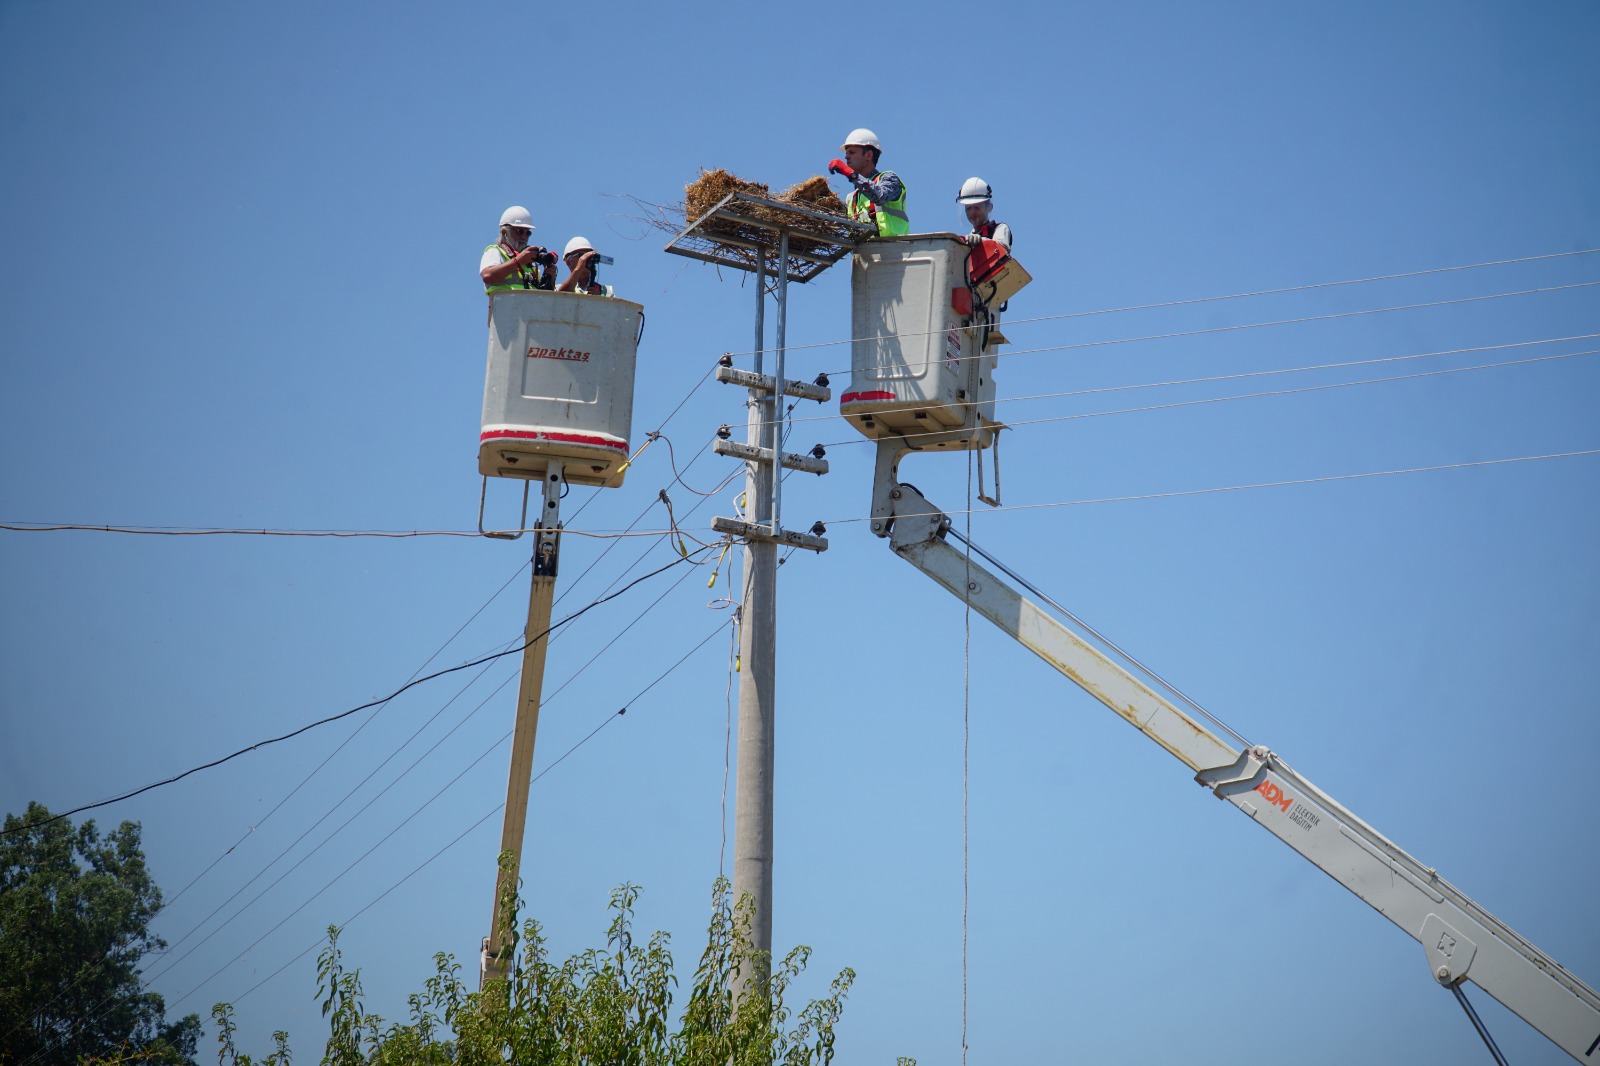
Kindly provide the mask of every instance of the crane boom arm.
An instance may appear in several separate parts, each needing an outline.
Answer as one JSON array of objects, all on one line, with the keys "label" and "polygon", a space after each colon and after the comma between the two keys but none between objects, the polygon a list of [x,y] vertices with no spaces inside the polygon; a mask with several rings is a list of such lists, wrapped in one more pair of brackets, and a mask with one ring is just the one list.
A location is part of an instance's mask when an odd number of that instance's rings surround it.
[{"label": "crane boom arm", "polygon": [[949,520],[911,486],[891,481],[898,457],[881,450],[873,519],[873,531],[889,538],[894,551],[1063,674],[1194,771],[1196,779],[1333,878],[1422,944],[1433,979],[1459,993],[1460,983],[1469,978],[1580,1062],[1600,1063],[1600,996],[1551,958],[1262,747],[1244,748],[1227,743],[960,549],[948,543]]}]

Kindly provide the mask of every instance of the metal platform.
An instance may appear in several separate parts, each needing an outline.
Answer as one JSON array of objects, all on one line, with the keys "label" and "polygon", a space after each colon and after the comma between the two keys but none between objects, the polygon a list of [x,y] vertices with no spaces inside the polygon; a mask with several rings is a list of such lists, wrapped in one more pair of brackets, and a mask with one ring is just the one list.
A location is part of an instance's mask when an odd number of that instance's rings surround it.
[{"label": "metal platform", "polygon": [[[854,250],[862,239],[878,236],[876,227],[800,206],[736,191],[681,231],[664,248],[668,252],[753,273],[783,277],[803,284]],[[787,236],[787,271],[776,262],[784,250],[784,240]]]}]

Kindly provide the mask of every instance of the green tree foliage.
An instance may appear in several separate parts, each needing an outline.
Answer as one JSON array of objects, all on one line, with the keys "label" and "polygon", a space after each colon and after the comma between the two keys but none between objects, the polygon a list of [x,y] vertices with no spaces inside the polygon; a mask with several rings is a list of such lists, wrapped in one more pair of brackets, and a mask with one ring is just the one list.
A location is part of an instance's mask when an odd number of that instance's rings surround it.
[{"label": "green tree foliage", "polygon": [[138,975],[142,957],[167,945],[148,930],[161,905],[161,893],[146,868],[138,824],[126,821],[102,839],[92,819],[75,828],[69,820],[49,821],[52,816],[44,806],[31,802],[24,817],[7,814],[0,840],[0,1066],[19,1066],[23,1063],[132,1062],[191,1064],[201,1022],[196,1014],[166,1025],[163,997],[143,990]]},{"label": "green tree foliage", "polygon": [[[675,978],[668,934],[657,932],[641,945],[632,932],[638,889],[627,884],[612,892],[607,942],[557,963],[549,957],[539,923],[531,920],[516,930],[514,896],[502,901],[502,923],[509,939],[507,974],[480,992],[466,988],[454,957],[440,952],[424,990],[409,997],[409,1019],[391,1023],[365,1009],[359,972],[344,968],[335,928],[319,960],[319,997],[330,1028],[322,1063],[328,1066],[559,1066],[822,1066],[833,1061],[836,1025],[855,973],[847,967],[834,979],[828,995],[793,1013],[784,1000],[791,982],[805,970],[810,949],[797,946],[776,967],[750,944],[748,899],[731,908],[727,881],[719,879],[714,887],[708,940],[692,980],[686,1005],[673,1023]],[[212,1010],[219,1028],[221,1066],[258,1066],[235,1047],[231,1005],[219,1004]],[[279,1032],[275,1052],[259,1061],[259,1066],[289,1066],[287,1038]],[[735,1010],[733,987],[741,974],[754,976]]]}]

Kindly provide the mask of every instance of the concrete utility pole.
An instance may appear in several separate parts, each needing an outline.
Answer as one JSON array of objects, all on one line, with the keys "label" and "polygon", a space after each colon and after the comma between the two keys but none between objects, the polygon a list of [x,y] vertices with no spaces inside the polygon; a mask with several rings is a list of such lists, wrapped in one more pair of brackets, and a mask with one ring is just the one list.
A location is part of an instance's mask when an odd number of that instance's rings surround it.
[{"label": "concrete utility pole", "polygon": [[[772,924],[776,610],[778,550],[775,540],[747,538],[743,555],[739,698],[733,880],[734,900],[750,893],[754,903],[750,933],[756,949],[770,953]],[[746,445],[776,454],[779,446],[778,421],[781,399],[773,390],[749,389]],[[758,526],[773,526],[774,483],[781,484],[772,462],[748,462],[746,484],[747,518]],[[763,375],[765,335],[765,271],[757,267],[754,374]],[[780,299],[777,346],[784,347],[784,302]]]},{"label": "concrete utility pole", "polygon": [[[782,469],[824,474],[829,469],[819,446],[810,457],[783,453],[782,425],[785,396],[827,402],[832,395],[823,376],[813,384],[785,379],[787,288],[791,280],[804,283],[841,259],[876,229],[813,210],[743,192],[733,192],[690,224],[665,247],[669,252],[753,273],[757,297],[754,371],[736,370],[726,355],[716,373],[717,381],[749,389],[746,442],[715,441],[714,452],[747,462],[744,519],[715,518],[712,529],[743,539],[739,704],[733,883],[735,904],[748,894],[753,902],[750,933],[753,948],[771,956],[774,866],[776,582],[780,546],[823,552],[829,547],[819,522],[809,534],[783,530],[781,523]],[[775,275],[776,333],[771,373],[766,373],[765,314],[769,262]],[[756,975],[745,969],[733,990],[736,1004]],[[791,234],[801,240],[791,251]]]}]

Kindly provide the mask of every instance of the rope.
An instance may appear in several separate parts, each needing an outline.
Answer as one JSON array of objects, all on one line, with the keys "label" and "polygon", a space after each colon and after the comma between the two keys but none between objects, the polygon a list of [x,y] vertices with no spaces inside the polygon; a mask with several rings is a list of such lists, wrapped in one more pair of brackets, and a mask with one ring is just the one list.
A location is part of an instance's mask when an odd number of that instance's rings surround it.
[{"label": "rope", "polygon": [[962,871],[963,891],[962,914],[962,1034],[961,1039],[962,1065],[966,1065],[968,1052],[969,906],[969,857],[970,703],[970,649],[971,627],[971,534],[973,451],[967,450],[967,499],[965,557],[966,577],[963,591],[964,611],[963,765],[962,784]]}]

